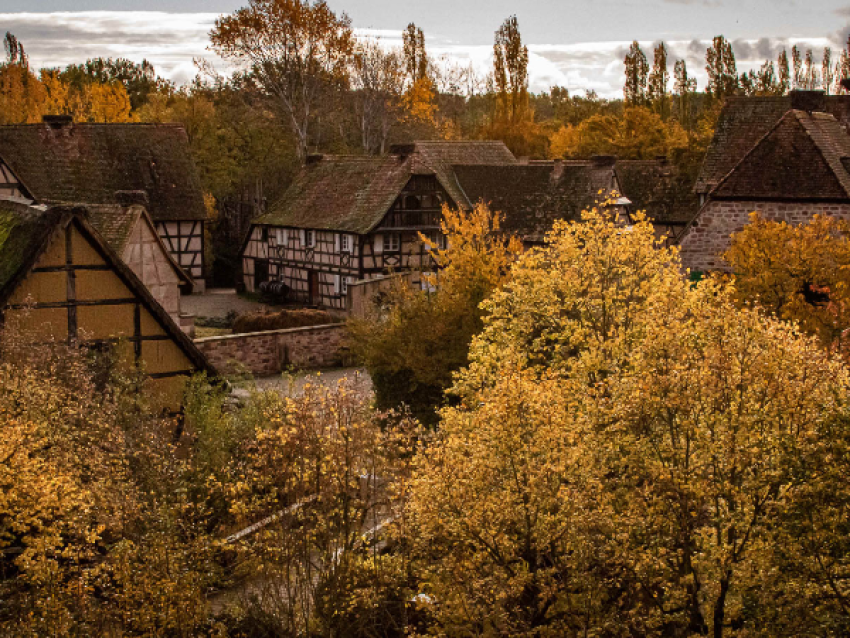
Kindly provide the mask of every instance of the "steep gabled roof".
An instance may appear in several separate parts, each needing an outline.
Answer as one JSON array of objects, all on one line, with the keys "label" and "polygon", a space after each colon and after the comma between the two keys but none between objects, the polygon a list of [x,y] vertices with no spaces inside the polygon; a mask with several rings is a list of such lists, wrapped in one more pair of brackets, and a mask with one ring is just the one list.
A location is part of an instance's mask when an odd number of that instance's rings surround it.
[{"label": "steep gabled roof", "polygon": [[302,168],[300,172],[282,198],[271,207],[268,213],[257,219],[254,223],[302,228],[324,229],[363,234],[369,232],[384,216],[410,178],[410,162],[402,157],[392,155],[383,157],[327,156]]},{"label": "steep gabled roof", "polygon": [[36,201],[42,203],[84,202],[94,204],[112,204],[118,202],[117,191],[143,191],[147,194],[150,214],[155,221],[178,220],[205,220],[206,216],[199,175],[191,156],[186,133],[180,124],[54,124],[42,123],[0,126],[0,156]]},{"label": "steep gabled roof", "polygon": [[599,167],[589,162],[535,162],[528,164],[502,165],[455,165],[452,170],[470,203],[484,202],[503,215],[502,229],[529,241],[541,241],[557,219],[578,220],[583,210],[591,208],[616,186],[613,166]]},{"label": "steep gabled roof", "polygon": [[142,303],[198,370],[216,374],[215,370],[191,340],[176,324],[139,279],[114,251],[89,222],[85,208],[79,207],[31,205],[26,201],[14,198],[0,197],[0,309],[4,305],[47,248],[56,231],[75,223],[79,229],[92,243],[95,248],[123,282]]},{"label": "steep gabled roof", "polygon": [[[784,115],[794,107],[795,98],[789,95],[778,97],[735,97],[727,98],[718,120],[713,140],[707,151],[695,188],[696,193],[707,193],[719,183],[722,178],[730,172],[763,136],[767,134]],[[850,124],[850,96],[841,95],[837,96],[822,96],[818,98],[820,108],[816,109],[831,114],[842,124],[846,125]]]},{"label": "steep gabled roof", "polygon": [[711,197],[723,199],[812,200],[850,200],[850,176],[843,160],[850,161],[850,137],[834,117],[826,113],[808,113],[804,111],[793,110],[787,112],[751,149],[711,192]]},{"label": "steep gabled roof", "polygon": [[132,231],[139,222],[147,224],[151,231],[152,236],[159,245],[163,255],[184,285],[189,286],[193,285],[193,280],[177,262],[157,232],[149,215],[144,206],[137,204],[124,205],[120,204],[107,204],[103,205],[85,205],[89,220],[93,226],[119,256],[123,256]]},{"label": "steep gabled roof", "polygon": [[470,204],[457,184],[451,168],[452,164],[490,163],[500,165],[516,163],[516,159],[502,142],[460,141],[419,141],[410,145],[395,147],[392,154],[380,157],[350,156],[325,156],[304,166],[280,201],[271,206],[269,212],[256,220],[256,224],[332,230],[362,234],[369,232],[378,225],[413,175],[434,175],[457,206],[466,207]]},{"label": "steep gabled roof", "polygon": [[665,160],[617,160],[615,170],[622,194],[632,202],[632,211],[645,211],[650,220],[664,224],[686,224],[697,214],[699,207],[698,201],[693,191],[692,182],[673,165]]}]

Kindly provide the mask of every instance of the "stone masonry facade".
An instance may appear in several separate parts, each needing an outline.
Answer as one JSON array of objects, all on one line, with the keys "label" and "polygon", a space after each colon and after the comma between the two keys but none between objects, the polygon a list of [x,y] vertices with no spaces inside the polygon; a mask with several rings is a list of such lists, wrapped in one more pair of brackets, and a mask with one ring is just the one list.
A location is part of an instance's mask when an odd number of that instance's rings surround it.
[{"label": "stone masonry facade", "polygon": [[344,323],[213,337],[194,340],[196,345],[214,367],[222,374],[247,372],[255,376],[268,376],[278,374],[290,367],[301,369],[324,369],[338,367],[344,363],[346,331]]},{"label": "stone masonry facade", "polygon": [[719,256],[731,246],[731,234],[742,230],[749,221],[749,215],[756,210],[766,219],[785,222],[795,225],[808,222],[817,214],[841,218],[850,221],[850,204],[826,203],[738,201],[710,200],[704,207],[686,231],[679,243],[683,264],[693,272],[720,271],[729,271],[729,265]]}]

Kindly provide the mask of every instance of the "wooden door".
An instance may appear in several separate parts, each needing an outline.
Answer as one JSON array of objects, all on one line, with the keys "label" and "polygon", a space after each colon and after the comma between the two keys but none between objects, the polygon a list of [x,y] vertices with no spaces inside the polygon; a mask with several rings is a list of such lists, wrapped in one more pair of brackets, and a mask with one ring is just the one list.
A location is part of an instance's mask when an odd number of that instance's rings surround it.
[{"label": "wooden door", "polygon": [[320,305],[319,282],[319,273],[315,271],[308,271],[308,283],[309,303],[312,305]]},{"label": "wooden door", "polygon": [[269,281],[269,264],[268,260],[260,259],[255,259],[254,264],[254,291],[259,291],[260,284]]}]

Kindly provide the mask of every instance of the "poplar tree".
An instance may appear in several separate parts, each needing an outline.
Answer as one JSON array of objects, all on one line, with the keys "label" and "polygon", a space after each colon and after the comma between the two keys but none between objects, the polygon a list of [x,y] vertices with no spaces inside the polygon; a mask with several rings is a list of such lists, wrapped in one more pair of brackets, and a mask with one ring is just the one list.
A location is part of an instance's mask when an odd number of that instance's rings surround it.
[{"label": "poplar tree", "polygon": [[806,90],[816,90],[820,85],[820,78],[814,61],[812,49],[806,51],[802,74],[803,80],[803,88]]},{"label": "poplar tree", "polygon": [[768,60],[762,65],[757,74],[756,90],[759,95],[776,95],[779,91],[776,74],[773,62]]},{"label": "poplar tree", "polygon": [[706,69],[708,76],[708,83],[707,92],[712,98],[721,100],[736,93],[739,87],[739,82],[735,58],[731,44],[722,36],[716,36],[713,40],[712,46],[706,50]]},{"label": "poplar tree", "polygon": [[777,94],[781,96],[786,95],[790,88],[791,83],[789,63],[787,53],[784,48],[779,55],[778,60],[778,69]]},{"label": "poplar tree", "polygon": [[823,52],[822,67],[822,86],[827,95],[830,94],[835,76],[835,68],[832,64],[832,52],[830,47],[825,47]]},{"label": "poplar tree", "polygon": [[795,44],[792,48],[793,81],[793,89],[799,89],[803,88],[804,80],[803,76],[802,59],[801,53]]},{"label": "poplar tree", "polygon": [[674,66],[674,89],[678,99],[679,118],[680,122],[686,130],[690,131],[692,122],[691,111],[691,96],[696,90],[697,86],[697,82],[695,78],[689,76],[685,60],[677,60]]},{"label": "poplar tree", "polygon": [[405,64],[405,68],[412,84],[427,77],[428,71],[428,58],[425,46],[424,34],[421,28],[416,27],[415,23],[410,23],[403,33],[403,48]]},{"label": "poplar tree", "polygon": [[10,65],[17,65],[28,69],[28,58],[25,52],[23,45],[12,33],[7,31],[4,38],[4,49],[6,53],[6,62]]},{"label": "poplar tree", "polygon": [[647,98],[647,85],[649,69],[649,65],[646,57],[637,41],[633,41],[629,51],[624,59],[626,80],[624,87],[624,96],[626,104],[632,106],[636,106],[645,105]]},{"label": "poplar tree", "polygon": [[667,67],[667,58],[668,52],[665,44],[662,42],[654,49],[654,61],[652,69],[648,79],[648,98],[656,107],[663,120],[667,118],[668,112],[667,96],[668,90],[669,73]]},{"label": "poplar tree", "polygon": [[498,102],[502,117],[513,125],[524,118],[528,107],[528,49],[522,42],[516,15],[506,19],[495,35],[494,50],[494,76]]},{"label": "poplar tree", "polygon": [[847,45],[842,51],[836,66],[835,86],[834,89],[836,94],[845,94],[849,92],[842,86],[841,81],[846,78],[850,78],[850,36],[848,36],[848,41]]}]

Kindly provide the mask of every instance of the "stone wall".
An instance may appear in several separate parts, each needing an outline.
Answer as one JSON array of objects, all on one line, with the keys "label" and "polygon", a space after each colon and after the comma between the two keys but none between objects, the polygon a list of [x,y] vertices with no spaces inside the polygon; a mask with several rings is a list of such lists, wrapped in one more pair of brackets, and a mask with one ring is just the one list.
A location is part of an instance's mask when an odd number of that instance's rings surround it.
[{"label": "stone wall", "polygon": [[214,367],[221,373],[248,372],[256,376],[266,376],[278,374],[290,366],[302,369],[323,369],[337,367],[344,363],[346,330],[344,324],[325,325],[203,338],[195,340],[196,345]]},{"label": "stone wall", "polygon": [[850,205],[829,203],[801,203],[753,202],[710,200],[703,208],[679,242],[683,264],[693,271],[711,271],[715,270],[728,271],[728,264],[719,256],[731,246],[731,234],[742,230],[749,220],[749,214],[757,210],[764,218],[796,225],[810,221],[815,214],[826,215],[850,220]]}]

